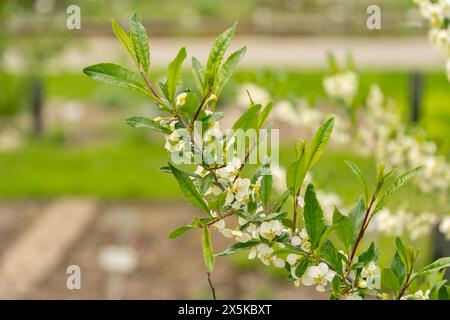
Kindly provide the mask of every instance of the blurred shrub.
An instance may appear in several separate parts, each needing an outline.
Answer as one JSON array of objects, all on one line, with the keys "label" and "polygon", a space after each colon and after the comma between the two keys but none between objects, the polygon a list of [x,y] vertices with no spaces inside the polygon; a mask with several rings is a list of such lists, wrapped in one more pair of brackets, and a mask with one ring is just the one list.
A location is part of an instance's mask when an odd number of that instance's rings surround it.
[{"label": "blurred shrub", "polygon": [[23,108],[25,100],[25,96],[26,86],[25,82],[23,78],[0,71],[0,117],[9,117],[17,115]]}]

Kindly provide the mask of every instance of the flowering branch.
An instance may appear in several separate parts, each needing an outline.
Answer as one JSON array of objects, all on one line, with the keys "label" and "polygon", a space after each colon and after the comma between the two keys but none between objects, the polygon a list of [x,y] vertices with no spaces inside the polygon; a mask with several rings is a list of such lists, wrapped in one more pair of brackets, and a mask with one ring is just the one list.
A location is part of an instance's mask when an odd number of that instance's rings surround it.
[{"label": "flowering branch", "polygon": [[[379,253],[374,243],[356,258],[357,249],[363,242],[364,234],[373,216],[383,208],[401,186],[421,171],[422,167],[409,170],[398,176],[379,198],[378,195],[385,181],[393,175],[392,170],[384,175],[384,167],[380,166],[374,193],[367,207],[362,197],[348,214],[343,214],[335,207],[332,222],[326,221],[313,184],[305,182],[309,172],[318,162],[331,136],[334,125],[334,117],[321,124],[311,140],[295,144],[297,157],[288,167],[286,178],[287,190],[273,190],[275,170],[267,159],[257,161],[258,169],[246,176],[242,173],[251,153],[261,142],[260,131],[269,116],[272,107],[270,103],[263,107],[250,100],[250,107],[236,120],[231,136],[225,135],[219,130],[219,121],[224,115],[214,110],[217,99],[236,66],[246,52],[244,47],[224,57],[235,31],[235,25],[217,37],[214,42],[205,69],[195,57],[191,61],[199,95],[189,88],[178,90],[182,64],[187,54],[183,47],[168,67],[166,81],[160,84],[161,97],[148,78],[150,61],[147,34],[135,14],[130,20],[130,31],[126,32],[113,20],[113,31],[137,65],[138,72],[113,64],[98,64],[83,69],[84,73],[97,80],[138,91],[155,101],[164,116],[151,119],[139,116],[127,118],[126,123],[134,127],[145,127],[163,134],[166,140],[165,147],[171,154],[172,162],[160,169],[174,176],[182,193],[204,216],[193,216],[191,222],[172,231],[168,238],[176,238],[192,230],[202,230],[202,248],[208,283],[214,300],[217,294],[210,278],[217,257],[229,255],[244,250],[249,250],[249,259],[258,258],[264,265],[287,269],[287,279],[297,285],[314,286],[321,292],[330,292],[331,299],[361,299],[370,296],[386,296],[392,298],[419,298],[418,292],[404,296],[412,282],[450,266],[450,258],[443,258],[414,273],[413,266],[418,252],[404,245],[399,238],[396,242],[397,250],[391,267],[380,272],[377,263]],[[238,138],[238,131],[253,130],[258,138],[252,146],[245,145],[245,157],[241,160],[233,147]],[[234,244],[222,252],[214,253],[210,235],[211,225],[224,236],[235,240]],[[441,283],[439,288],[435,285],[430,295],[441,298],[447,287]],[[194,172],[177,168],[174,164],[193,163],[198,165]],[[290,196],[294,199],[293,216],[289,218],[285,205]],[[350,164],[352,170],[368,190],[364,178],[355,164]],[[225,144],[216,145],[217,140],[226,140]],[[380,276],[386,291],[379,285]],[[225,218],[234,216],[236,220],[229,219],[225,224]],[[200,152],[201,162],[195,162]],[[197,133],[197,122],[202,130]],[[198,133],[200,141],[194,141]],[[297,210],[302,207],[302,216]]]}]

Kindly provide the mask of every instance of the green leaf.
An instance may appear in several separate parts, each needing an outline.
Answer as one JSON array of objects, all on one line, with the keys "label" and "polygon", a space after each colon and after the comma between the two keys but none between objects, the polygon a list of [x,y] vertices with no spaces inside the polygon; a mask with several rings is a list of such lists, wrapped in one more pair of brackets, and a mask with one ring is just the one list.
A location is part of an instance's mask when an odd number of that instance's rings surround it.
[{"label": "green leaf", "polygon": [[341,256],[338,252],[336,248],[331,241],[328,240],[327,239],[322,247],[321,253],[323,257],[331,266],[337,273],[342,274],[342,267]]},{"label": "green leaf", "polygon": [[450,296],[448,296],[448,291],[445,285],[447,282],[447,280],[442,280],[444,281],[440,281],[433,286],[430,291],[429,298],[430,296],[430,300],[446,300],[450,299]]},{"label": "green leaf", "polygon": [[375,248],[375,244],[372,241],[368,249],[361,254],[358,258],[358,262],[364,263],[368,263],[377,259],[378,252],[377,251]]},{"label": "green leaf", "polygon": [[302,185],[307,172],[309,171],[320,158],[332,132],[334,122],[334,118],[331,118],[322,124],[315,134],[311,142],[304,153],[300,158],[289,165],[286,178],[287,187],[289,188],[294,196]]},{"label": "green leaf", "polygon": [[259,116],[259,112],[261,108],[261,105],[257,104],[250,106],[234,124],[232,129],[235,130],[241,129],[245,131],[249,129],[255,129],[257,126]]},{"label": "green leaf", "polygon": [[209,210],[207,205],[198,191],[190,178],[187,174],[180,170],[179,170],[169,163],[169,166],[173,174],[177,181],[182,192],[186,197],[193,205],[206,212],[210,214]]},{"label": "green leaf", "polygon": [[198,88],[201,93],[205,93],[205,72],[201,64],[198,60],[197,58],[193,57],[192,60],[192,71],[195,82]]},{"label": "green leaf", "polygon": [[206,192],[209,188],[211,185],[213,181],[213,175],[212,173],[208,173],[199,180],[199,189],[202,193],[206,193]]},{"label": "green leaf", "polygon": [[220,95],[225,85],[231,77],[233,72],[235,68],[239,62],[244,56],[246,51],[246,47],[244,47],[232,53],[220,67],[218,71],[218,78],[215,89],[215,93],[218,97]]},{"label": "green leaf", "polygon": [[160,124],[152,119],[141,116],[132,116],[134,117],[127,118],[125,121],[128,125],[135,128],[146,127],[150,128],[153,130],[167,134],[171,134],[172,132],[169,128],[161,126]]},{"label": "green leaf", "polygon": [[364,177],[362,172],[359,167],[355,164],[349,161],[345,161],[345,162],[347,165],[359,180],[363,187],[365,196],[365,202],[368,203],[369,201],[369,192],[367,183]]},{"label": "green leaf", "polygon": [[305,272],[309,265],[309,260],[306,258],[302,258],[297,264],[295,270],[295,274],[297,278],[301,278]]},{"label": "green leaf", "polygon": [[173,239],[178,237],[182,235],[186,232],[191,230],[194,229],[198,228],[197,226],[190,224],[188,225],[182,226],[174,230],[168,235],[169,239]]},{"label": "green leaf", "polygon": [[242,243],[240,242],[234,244],[222,252],[216,255],[219,256],[223,256],[230,255],[242,250],[246,250],[256,246],[261,243],[260,241],[256,240],[250,240],[250,241]]},{"label": "green leaf", "polygon": [[445,258],[441,258],[426,266],[421,269],[412,276],[412,280],[418,277],[425,276],[430,274],[441,270],[450,267],[450,257],[443,257]]},{"label": "green leaf", "polygon": [[400,289],[400,284],[398,279],[392,270],[393,269],[386,268],[382,270],[381,277],[381,285],[385,290],[389,290],[395,293]]},{"label": "green leaf", "polygon": [[193,92],[186,92],[185,102],[183,105],[179,106],[179,111],[185,120],[187,122],[191,122],[191,121],[196,113],[198,107],[200,102],[198,96]]},{"label": "green leaf", "polygon": [[261,114],[259,118],[257,127],[258,129],[262,128],[266,121],[269,116],[273,106],[273,103],[271,102],[269,102],[264,108],[261,113]]},{"label": "green leaf", "polygon": [[305,195],[304,217],[306,229],[309,236],[311,240],[311,244],[313,249],[317,248],[321,237],[326,228],[326,226],[323,220],[323,212],[318,202],[314,188],[313,184],[309,184],[306,190]]},{"label": "green leaf", "polygon": [[334,230],[337,236],[344,246],[346,251],[348,251],[350,247],[353,243],[353,234],[354,236],[353,225],[351,219],[339,212],[339,210],[335,207],[333,214],[333,220]]},{"label": "green leaf", "polygon": [[339,294],[340,290],[340,277],[337,275],[335,275],[332,280],[331,282],[332,288],[333,293],[338,294]]},{"label": "green leaf", "polygon": [[450,288],[445,285],[444,285],[440,287],[438,294],[438,298],[439,300],[443,300],[447,301],[450,300]]},{"label": "green leaf", "polygon": [[301,186],[306,175],[307,169],[306,170],[305,158],[303,155],[300,159],[296,160],[289,165],[287,170],[286,179],[286,184],[292,195],[295,196],[297,192],[297,191]]},{"label": "green leaf", "polygon": [[409,170],[397,177],[393,183],[387,190],[377,203],[373,213],[374,214],[382,209],[395,193],[401,187],[409,180],[415,176],[426,167],[422,166],[421,166],[413,169]]},{"label": "green leaf", "polygon": [[391,264],[391,268],[399,282],[401,283],[402,285],[406,277],[407,272],[406,267],[403,263],[399,255],[398,251],[396,251],[392,260]]},{"label": "green leaf", "polygon": [[264,208],[267,208],[267,206],[270,200],[270,198],[272,191],[272,183],[273,185],[272,175],[264,175],[263,177],[262,175],[261,186],[259,192]]},{"label": "green leaf", "polygon": [[353,239],[352,244],[356,241],[363,224],[366,212],[365,203],[364,205],[364,200],[360,197],[357,203],[352,209],[348,215],[352,223],[353,227]]},{"label": "green leaf", "polygon": [[315,134],[313,138],[306,151],[306,166],[308,170],[319,160],[330,137],[333,129],[334,122],[334,118],[331,118],[321,125]]},{"label": "green leaf", "polygon": [[148,73],[149,68],[150,64],[150,57],[148,39],[147,34],[144,27],[140,22],[138,17],[135,12],[130,19],[130,37],[133,44],[134,51],[136,55],[138,62],[144,72]]},{"label": "green leaf", "polygon": [[216,38],[212,46],[207,63],[205,71],[205,84],[207,89],[210,90],[214,87],[216,79],[218,69],[221,63],[225,53],[235,33],[236,23],[233,26],[224,32]]},{"label": "green leaf", "polygon": [[212,272],[214,267],[215,259],[211,242],[210,233],[208,227],[205,225],[203,228],[202,243],[203,253],[205,265],[208,271],[208,272]]},{"label": "green leaf", "polygon": [[396,244],[397,252],[401,260],[407,271],[411,270],[412,268],[412,264],[411,257],[409,253],[409,251],[402,242],[400,238],[398,237],[396,237]]},{"label": "green leaf", "polygon": [[258,220],[263,221],[279,220],[285,218],[287,214],[287,212],[274,212],[262,217],[258,217]]},{"label": "green leaf", "polygon": [[137,64],[137,59],[136,54],[134,50],[133,42],[131,40],[128,34],[122,28],[114,19],[111,20],[112,28],[114,33],[121,43],[122,45],[125,49],[130,55]]},{"label": "green leaf", "polygon": [[93,79],[107,83],[116,86],[129,89],[138,91],[149,97],[154,98],[147,88],[145,83],[140,76],[140,75],[135,72],[125,68],[119,65],[111,63],[101,63],[94,65],[90,66],[83,69],[84,73]]},{"label": "green leaf", "polygon": [[289,190],[287,190],[281,194],[277,201],[274,205],[272,209],[272,212],[280,212],[282,209],[284,205],[289,197],[290,193]]},{"label": "green leaf", "polygon": [[175,99],[176,89],[178,85],[180,78],[182,64],[186,57],[186,51],[185,46],[179,50],[177,55],[173,61],[169,65],[167,72],[167,92],[168,96],[167,98],[170,102],[174,103]]}]

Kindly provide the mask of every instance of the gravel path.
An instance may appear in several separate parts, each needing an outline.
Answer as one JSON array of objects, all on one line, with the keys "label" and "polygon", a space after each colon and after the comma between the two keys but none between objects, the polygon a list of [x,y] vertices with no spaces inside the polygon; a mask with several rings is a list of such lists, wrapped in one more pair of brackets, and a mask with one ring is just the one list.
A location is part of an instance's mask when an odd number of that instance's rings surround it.
[{"label": "gravel path", "polygon": [[[348,52],[353,54],[357,67],[381,69],[415,69],[442,68],[444,59],[438,51],[429,43],[425,35],[424,37],[404,37],[400,38],[378,37],[354,38],[320,37],[237,37],[232,44],[231,49],[236,49],[245,45],[249,49],[241,64],[246,67],[259,67],[263,66],[314,69],[326,67],[326,56],[330,50],[334,52],[340,57],[344,57]],[[102,61],[120,61],[123,56],[123,50],[118,42],[113,38],[96,38],[68,50],[52,64],[53,66],[79,70],[80,66],[84,66]],[[180,46],[186,46],[189,54],[199,57],[201,61],[206,61],[212,39],[158,38],[150,40],[152,66],[165,67],[175,55]]]}]

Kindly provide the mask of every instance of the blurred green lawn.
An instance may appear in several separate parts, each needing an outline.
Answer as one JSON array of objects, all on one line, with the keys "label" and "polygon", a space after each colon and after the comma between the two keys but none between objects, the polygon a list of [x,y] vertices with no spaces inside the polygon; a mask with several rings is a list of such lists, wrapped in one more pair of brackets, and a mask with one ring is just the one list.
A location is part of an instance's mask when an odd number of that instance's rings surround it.
[{"label": "blurred green lawn", "polygon": [[[172,191],[177,188],[173,178],[157,170],[166,164],[169,158],[164,149],[162,136],[152,140],[144,135],[145,131],[129,128],[118,118],[114,127],[119,129],[114,135],[120,139],[101,144],[95,142],[80,146],[59,144],[49,139],[28,142],[22,149],[12,152],[0,153],[0,198],[49,197],[64,195],[88,195],[102,198],[143,199],[172,199],[180,197],[180,193]],[[358,163],[369,176],[373,176],[375,165],[373,159],[362,157],[346,152],[328,150],[317,170],[313,172],[318,187],[330,191],[337,190],[347,204],[353,202],[360,192],[358,182],[351,175],[343,161],[348,159]],[[292,94],[305,96],[310,99],[319,99],[323,94],[321,87],[322,72],[301,73],[297,72],[261,70],[261,71],[240,71],[235,78],[239,81],[255,81],[268,87],[276,98],[285,98]],[[445,106],[450,99],[449,84],[443,75],[436,73],[426,73],[425,78],[424,114],[422,121],[426,128],[429,136],[439,141],[442,149],[447,151],[450,113]],[[46,78],[46,96],[93,101],[92,97],[101,92],[113,92],[126,99],[137,96],[135,94],[109,88],[91,80],[80,74],[51,75]],[[381,73],[367,72],[362,75],[362,86],[366,88],[373,81],[379,82],[389,96],[393,96],[404,111],[407,109],[407,74],[400,72]],[[404,191],[407,200],[410,196],[417,200],[416,210],[421,210],[433,205],[433,199],[419,194],[411,188]],[[290,150],[283,150],[281,156],[282,164],[286,165],[293,156]],[[232,101],[228,92],[225,100]],[[400,200],[396,200],[393,204],[398,205]],[[396,199],[404,198],[399,195]]]},{"label": "blurred green lawn", "polygon": [[[237,82],[244,82],[251,81],[269,89],[274,99],[279,99],[302,96],[311,101],[315,101],[324,97],[322,86],[323,72],[304,72],[288,70],[276,70],[263,69],[255,71],[251,70],[241,71],[236,73],[233,81],[224,92],[225,100],[230,102],[230,93]],[[450,85],[444,73],[440,72],[426,72],[424,76],[424,88],[420,124],[426,131],[428,138],[437,142],[443,154],[447,154],[450,150],[450,139],[448,133],[450,129]],[[401,112],[404,119],[409,119],[409,74],[401,71],[385,71],[381,72],[367,71],[360,74],[360,94],[357,98],[360,102],[366,95],[371,84],[376,83],[380,85],[386,96],[392,98]],[[46,77],[47,89],[47,94],[51,96],[59,96],[70,99],[84,99],[95,96],[97,92],[112,91],[106,85],[89,80],[81,74],[63,74]],[[136,98],[137,94],[119,91],[119,94],[125,95],[129,98]],[[155,80],[159,79],[163,73],[157,71],[154,75]],[[191,81],[190,74],[186,74],[186,78]]]}]

